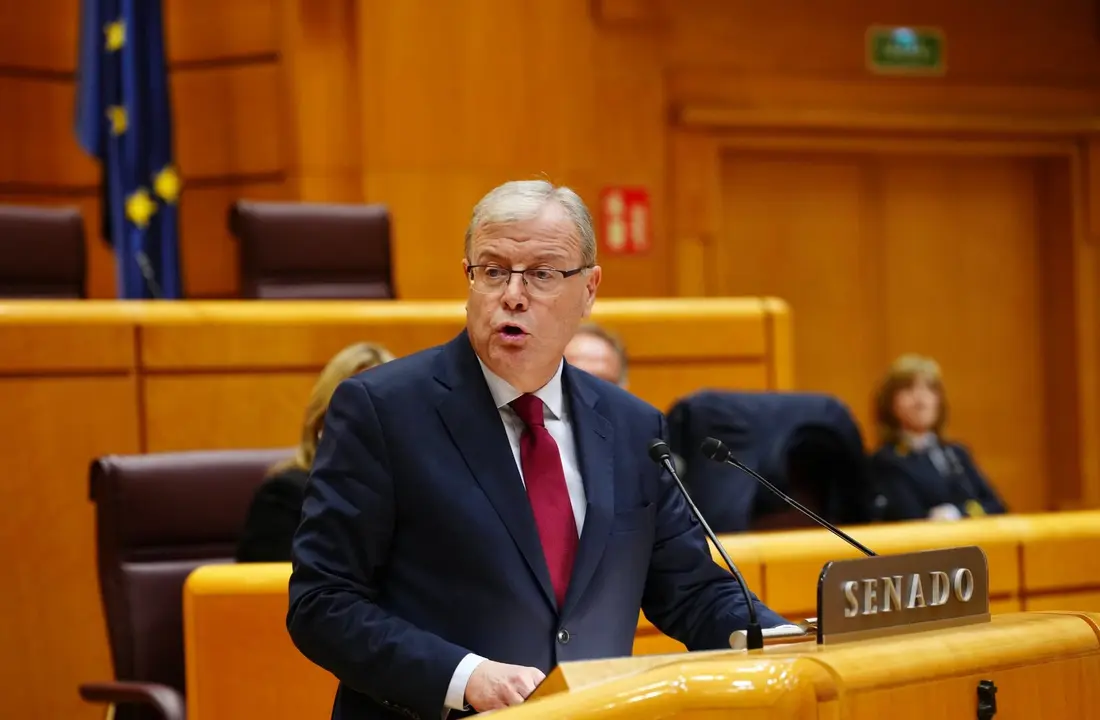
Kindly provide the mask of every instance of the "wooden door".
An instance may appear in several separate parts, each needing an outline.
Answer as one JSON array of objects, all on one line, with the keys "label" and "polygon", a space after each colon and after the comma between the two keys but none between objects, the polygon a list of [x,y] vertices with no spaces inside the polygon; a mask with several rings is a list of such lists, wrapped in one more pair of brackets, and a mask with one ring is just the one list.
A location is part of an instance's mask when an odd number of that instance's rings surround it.
[{"label": "wooden door", "polygon": [[1044,484],[1047,450],[1042,424],[1046,399],[1044,338],[1040,318],[1044,301],[1039,259],[1042,245],[1070,240],[1044,236],[1039,187],[1043,161],[1030,158],[914,155],[730,152],[721,157],[722,234],[709,250],[718,295],[775,295],[790,302],[794,318],[795,379],[798,389],[830,392],[848,403],[863,428],[868,446],[877,444],[870,413],[872,392],[891,360],[904,351],[935,356],[943,368],[950,406],[949,434],[973,447],[978,462],[1016,511],[1038,511],[1048,504]]}]

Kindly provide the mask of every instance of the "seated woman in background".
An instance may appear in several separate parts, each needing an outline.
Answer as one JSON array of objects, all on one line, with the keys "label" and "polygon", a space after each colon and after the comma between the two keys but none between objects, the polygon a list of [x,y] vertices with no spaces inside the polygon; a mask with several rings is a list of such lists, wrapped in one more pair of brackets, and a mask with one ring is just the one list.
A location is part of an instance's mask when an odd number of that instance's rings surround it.
[{"label": "seated woman in background", "polygon": [[300,520],[305,486],[316,451],[330,400],[340,382],[360,372],[392,360],[393,356],[383,347],[366,343],[357,343],[345,348],[335,355],[321,372],[314,386],[307,406],[299,444],[293,457],[273,467],[252,501],[237,551],[236,562],[289,562],[291,542]]},{"label": "seated woman in background", "polygon": [[944,440],[942,433],[946,417],[946,401],[939,366],[933,359],[907,354],[895,361],[877,394],[875,407],[881,445],[871,459],[872,479],[879,493],[875,504],[880,518],[887,521],[922,519],[955,519],[1007,512],[1005,506],[976,466],[969,453],[962,445]]}]

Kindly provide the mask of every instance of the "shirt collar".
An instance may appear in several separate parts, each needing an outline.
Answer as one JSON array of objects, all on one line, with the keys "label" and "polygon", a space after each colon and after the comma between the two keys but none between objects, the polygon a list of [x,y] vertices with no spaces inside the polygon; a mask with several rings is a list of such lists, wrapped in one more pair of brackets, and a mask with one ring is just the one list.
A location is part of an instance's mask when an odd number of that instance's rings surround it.
[{"label": "shirt collar", "polygon": [[907,446],[914,451],[921,452],[930,449],[938,445],[936,434],[932,432],[919,433],[921,434],[903,433],[904,441]]},{"label": "shirt collar", "polygon": [[[564,407],[562,385],[563,360],[552,378],[542,387],[533,394],[541,399],[555,420],[562,420]],[[478,358],[482,370],[495,404],[498,409],[508,405],[523,394],[493,372]]]}]

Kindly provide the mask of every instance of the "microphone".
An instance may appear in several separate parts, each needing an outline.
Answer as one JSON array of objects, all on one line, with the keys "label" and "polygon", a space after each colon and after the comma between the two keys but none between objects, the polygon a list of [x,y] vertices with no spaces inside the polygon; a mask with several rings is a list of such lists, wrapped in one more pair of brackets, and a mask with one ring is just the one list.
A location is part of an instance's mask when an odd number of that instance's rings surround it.
[{"label": "microphone", "polygon": [[144,251],[138,251],[135,256],[140,271],[147,284],[150,291],[154,299],[163,299],[163,294],[156,277],[156,273],[147,255]]},{"label": "microphone", "polygon": [[827,529],[867,556],[876,556],[877,554],[863,545],[847,534],[780,490],[761,475],[736,459],[724,443],[712,437],[707,437],[701,445],[701,451],[703,455],[716,462],[732,465],[753,478],[791,506],[821,526]]},{"label": "microphone", "polygon": [[731,559],[723,546],[692,500],[678,474],[672,458],[672,454],[667,444],[662,439],[652,439],[648,445],[649,455],[653,462],[663,467],[673,478],[682,496],[686,501],[693,515],[699,522],[707,536],[718,550],[722,558],[737,582],[746,599],[749,618],[746,632],[747,650],[763,649],[763,633],[758,618],[753,598],[743,577]]}]

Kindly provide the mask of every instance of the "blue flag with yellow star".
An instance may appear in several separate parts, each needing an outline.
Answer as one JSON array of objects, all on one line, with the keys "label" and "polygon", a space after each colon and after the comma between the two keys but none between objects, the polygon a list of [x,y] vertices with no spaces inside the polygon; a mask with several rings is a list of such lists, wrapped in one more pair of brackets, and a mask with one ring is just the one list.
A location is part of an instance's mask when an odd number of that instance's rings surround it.
[{"label": "blue flag with yellow star", "polygon": [[120,299],[181,298],[182,288],[179,258],[178,209],[180,179],[173,161],[171,112],[161,0],[82,0],[78,71],[76,133],[82,148],[99,160],[103,178],[103,214],[104,238],[113,247],[117,261]]}]

